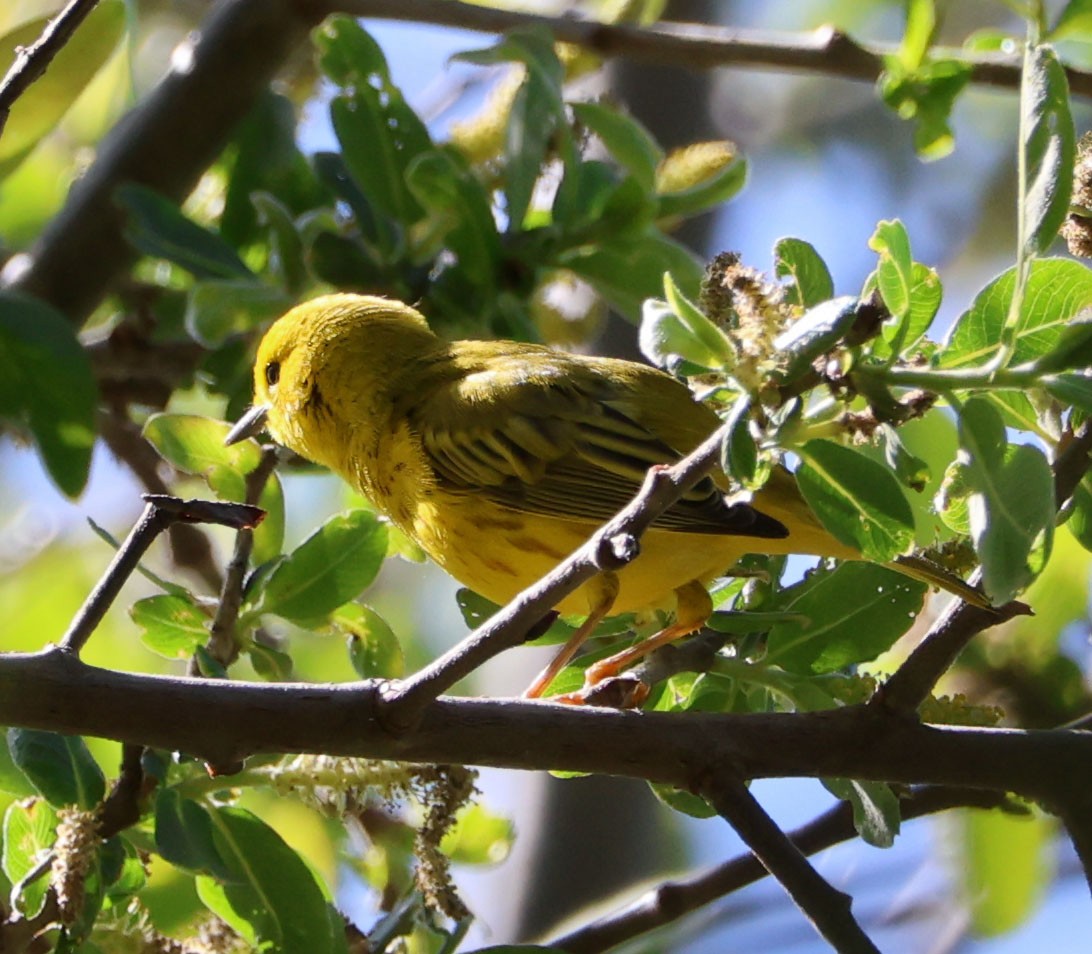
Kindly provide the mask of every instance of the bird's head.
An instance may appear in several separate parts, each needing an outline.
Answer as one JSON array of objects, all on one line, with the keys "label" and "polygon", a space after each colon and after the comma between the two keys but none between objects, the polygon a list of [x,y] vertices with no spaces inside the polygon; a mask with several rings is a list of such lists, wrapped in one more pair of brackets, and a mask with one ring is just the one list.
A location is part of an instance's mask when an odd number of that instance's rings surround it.
[{"label": "bird's head", "polygon": [[436,346],[437,341],[420,312],[400,302],[374,296],[335,294],[316,298],[291,309],[271,326],[260,343],[255,363],[252,407],[234,426],[225,441],[231,444],[266,430],[278,442],[320,463],[332,463],[322,445],[340,423],[359,419],[358,409],[362,409],[409,359]]}]

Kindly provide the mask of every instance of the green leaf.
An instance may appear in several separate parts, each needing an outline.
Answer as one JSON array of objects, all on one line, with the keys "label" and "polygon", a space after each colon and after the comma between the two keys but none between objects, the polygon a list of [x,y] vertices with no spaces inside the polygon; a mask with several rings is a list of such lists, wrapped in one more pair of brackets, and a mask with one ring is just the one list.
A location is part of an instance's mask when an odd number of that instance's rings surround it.
[{"label": "green leaf", "polygon": [[734,351],[725,334],[680,291],[669,274],[664,274],[665,302],[653,299],[645,301],[642,311],[639,341],[642,352],[653,362],[662,366],[671,366],[681,359],[704,368],[722,368],[734,364]]},{"label": "green leaf", "polygon": [[269,612],[297,622],[319,619],[359,595],[375,578],[386,554],[387,540],[386,526],[370,511],[356,510],[346,514],[334,516],[319,528],[273,569],[253,598],[257,601],[257,612]]},{"label": "green leaf", "polygon": [[1069,0],[1049,34],[1047,38],[1053,42],[1066,39],[1074,39],[1080,41],[1087,41],[1092,33],[1092,0]]},{"label": "green leaf", "polygon": [[250,198],[258,214],[260,223],[269,230],[269,243],[270,268],[287,290],[290,298],[296,296],[305,286],[307,276],[302,239],[290,212],[279,198],[267,192],[258,191],[252,194]]},{"label": "green leaf", "polygon": [[837,797],[849,802],[852,808],[855,829],[865,842],[874,847],[887,848],[893,845],[901,824],[901,812],[898,798],[889,785],[881,782],[873,782],[844,779],[827,779],[823,784]]},{"label": "green leaf", "polygon": [[964,893],[970,905],[973,928],[977,934],[988,937],[1006,934],[1025,922],[1038,905],[1052,879],[1051,847],[1056,837],[1055,826],[1047,819],[1037,814],[1017,816],[1000,811],[967,811],[961,814],[963,833],[963,863],[958,866],[965,879]]},{"label": "green leaf", "polygon": [[94,417],[97,400],[97,390],[88,359],[70,322],[50,306],[35,299],[15,293],[0,292],[0,419],[30,431],[41,455],[44,466],[61,491],[71,497],[77,496],[86,485],[95,435]]},{"label": "green leaf", "polygon": [[674,810],[692,817],[702,819],[715,817],[717,813],[705,800],[698,795],[667,784],[650,783],[650,787],[656,798],[669,807]]},{"label": "green leaf", "polygon": [[931,478],[928,464],[909,450],[902,441],[897,430],[886,423],[882,428],[884,443],[884,455],[886,463],[904,485],[916,491],[923,490]]},{"label": "green leaf", "polygon": [[913,545],[914,524],[912,511],[894,475],[882,465],[857,452],[828,440],[819,439],[807,442],[798,449],[804,463],[795,473],[801,492],[826,529],[842,543],[859,550],[865,558],[881,563],[889,561]]},{"label": "green leaf", "polygon": [[651,232],[636,238],[626,238],[600,246],[582,246],[566,250],[560,255],[557,264],[573,271],[585,279],[623,314],[635,321],[639,318],[645,299],[658,297],[662,290],[662,275],[670,273],[679,288],[692,299],[697,297],[703,274],[702,265],[690,250],[664,235]]},{"label": "green leaf", "polygon": [[430,233],[434,253],[442,251],[455,258],[447,267],[448,272],[458,272],[470,287],[472,301],[466,304],[473,310],[475,301],[484,301],[493,296],[498,265],[501,258],[501,243],[485,189],[455,154],[448,152],[431,152],[418,157],[407,169],[407,183],[414,196],[431,214]]},{"label": "green leaf", "polygon": [[721,447],[721,469],[733,479],[747,489],[757,489],[756,479],[759,475],[759,460],[757,444],[750,431],[750,420],[751,402],[749,396],[740,396],[733,405],[726,422],[728,429]]},{"label": "green leaf", "polygon": [[412,159],[434,148],[427,129],[394,84],[381,49],[372,37],[351,17],[337,16],[328,18],[315,33],[321,68],[344,89],[330,103],[331,116],[347,169],[374,206],[397,222],[408,225],[420,218],[421,210],[406,185],[404,175]]},{"label": "green leaf", "polygon": [[289,654],[256,640],[249,643],[246,649],[246,654],[259,677],[266,681],[273,682],[279,682],[288,680],[292,678],[294,666],[292,658]]},{"label": "green leaf", "polygon": [[817,573],[778,594],[773,609],[794,614],[801,618],[775,624],[768,634],[766,661],[795,672],[814,673],[834,672],[853,664],[870,660],[888,649],[909,629],[923,605],[926,586],[891,569],[873,564],[854,561],[843,563],[831,572]]},{"label": "green leaf", "polygon": [[956,99],[970,80],[971,64],[952,59],[929,61],[910,67],[893,55],[885,58],[885,69],[879,81],[879,88],[882,99],[904,119],[915,121],[914,140],[915,148],[923,160],[930,161],[947,156],[954,147],[954,139],[949,123],[949,118]]},{"label": "green leaf", "polygon": [[1061,332],[1051,350],[1035,361],[1035,371],[1042,373],[1075,369],[1083,370],[1092,367],[1092,312],[1082,311]]},{"label": "green leaf", "polygon": [[662,218],[687,217],[706,211],[733,198],[745,185],[747,174],[747,162],[741,157],[737,157],[710,176],[688,188],[660,193],[657,217]]},{"label": "green leaf", "polygon": [[774,250],[776,276],[789,278],[785,297],[789,304],[806,310],[833,297],[834,293],[833,281],[826,263],[811,244],[801,239],[788,237],[777,240]]},{"label": "green leaf", "polygon": [[401,645],[395,633],[384,619],[369,607],[356,603],[349,603],[336,609],[331,618],[331,625],[336,631],[347,634],[350,660],[356,673],[363,679],[376,678],[394,679],[401,678],[405,672],[405,660]]},{"label": "green leaf", "polygon": [[912,274],[913,262],[908,234],[902,222],[897,220],[881,221],[869,241],[869,247],[878,253],[879,261],[876,273],[877,286],[889,311],[901,322],[909,313],[911,305]]},{"label": "green leaf", "polygon": [[194,284],[187,296],[184,321],[187,332],[198,342],[209,349],[219,348],[232,336],[253,330],[264,322],[278,316],[292,304],[292,300],[283,290],[251,281],[239,280],[206,280]]},{"label": "green leaf", "polygon": [[254,275],[239,256],[235,249],[216,233],[190,220],[176,204],[158,192],[146,186],[130,183],[118,187],[114,194],[115,200],[126,216],[125,238],[142,254],[169,261],[188,271],[197,279],[255,279]]},{"label": "green leaf", "polygon": [[894,351],[898,353],[904,352],[919,341],[931,326],[942,300],[943,290],[938,273],[934,269],[917,262],[913,262],[910,276],[910,303],[908,311],[901,319],[895,318],[884,323],[881,329],[883,343],[889,347],[875,347],[875,353],[882,356]]},{"label": "green leaf", "polygon": [[[227,178],[222,211],[218,224],[220,234],[237,249],[261,241],[261,211],[251,198],[257,195],[274,195],[289,215],[296,216],[319,207],[329,207],[334,197],[317,176],[309,160],[300,149],[296,140],[297,113],[295,104],[289,95],[278,94],[269,89],[257,96],[255,104],[235,129],[232,139],[220,160]],[[284,276],[289,288],[294,291],[287,266],[282,262]]]},{"label": "green leaf", "polygon": [[[58,820],[56,814],[48,803],[39,799],[15,802],[8,806],[3,819],[3,850],[0,856],[0,866],[11,884],[20,888],[13,898],[16,908],[24,917],[32,918],[42,910],[50,884],[50,865],[41,866],[55,842]],[[40,873],[28,882],[23,881],[36,871]]]},{"label": "green leaf", "polygon": [[1043,379],[1044,384],[1051,395],[1064,404],[1078,408],[1085,413],[1092,415],[1092,374],[1067,373],[1055,375]]},{"label": "green leaf", "polygon": [[605,103],[575,102],[570,107],[576,120],[589,129],[600,139],[613,159],[629,172],[646,192],[653,189],[658,164],[663,160],[664,154],[652,135],[638,120]]},{"label": "green leaf", "polygon": [[543,28],[514,29],[491,48],[458,54],[456,59],[482,65],[516,62],[525,66],[525,77],[512,102],[506,128],[504,189],[509,233],[521,229],[551,141],[556,133],[569,138],[562,97],[563,68],[553,48],[553,37]]},{"label": "green leaf", "polygon": [[[1066,259],[1049,258],[1033,261],[1015,332],[1013,363],[1017,364],[1037,358],[1051,351],[1070,322],[1082,311],[1092,306],[1092,271],[1082,263]],[[971,307],[955,323],[940,357],[941,367],[954,368],[985,364],[1000,347],[1002,331],[1010,308],[1015,280],[1015,269],[1008,269],[977,295]]]},{"label": "green leaf", "polygon": [[1042,569],[1050,553],[1056,509],[1052,473],[1045,457],[1039,449],[1028,445],[1009,445],[1001,416],[985,398],[975,397],[966,402],[960,415],[959,428],[962,453],[967,462],[966,479],[972,490],[968,503],[972,538],[983,569],[983,587],[994,603],[1005,603],[1026,587]]},{"label": "green leaf", "polygon": [[[113,53],[125,30],[126,10],[124,0],[101,0],[51,59],[47,70],[19,95],[12,106],[0,139],[0,179],[5,178],[24,160],[42,137],[56,129],[61,119]],[[24,23],[0,38],[0,76],[5,75],[13,64],[18,51],[34,43],[51,20],[52,15]]]},{"label": "green leaf", "polygon": [[209,875],[219,880],[228,881],[234,877],[234,873],[221,857],[216,844],[210,810],[197,801],[183,797],[176,789],[164,788],[156,794],[154,815],[155,825],[154,833],[156,848],[163,859],[190,872]]},{"label": "green leaf", "polygon": [[1025,138],[1022,144],[1026,182],[1022,213],[1019,220],[1021,243],[1027,255],[1039,255],[1046,251],[1054,240],[1069,211],[1075,152],[1075,132],[1069,105],[1069,92],[1065,71],[1053,49],[1044,44],[1027,48],[1022,75],[1020,127]]},{"label": "green leaf", "polygon": [[[152,415],[144,424],[143,435],[168,462],[183,472],[203,478],[213,492],[221,499],[234,502],[245,502],[247,493],[247,476],[260,464],[261,452],[258,443],[250,439],[226,447],[223,441],[231,426],[227,423],[196,415],[161,413]],[[283,543],[284,523],[284,503],[282,487],[278,477],[274,474],[268,477],[258,500],[258,505],[266,511],[266,516],[254,531],[253,561],[260,564],[280,554]]]},{"label": "green leaf", "polygon": [[306,863],[275,831],[248,811],[237,808],[217,808],[209,812],[215,849],[231,876],[220,881],[201,875],[197,880],[198,894],[204,903],[256,949],[275,950],[281,954],[312,954],[317,951],[344,950],[343,937],[338,945],[327,911],[325,892]]},{"label": "green leaf", "polygon": [[0,793],[5,793],[20,798],[36,794],[36,790],[24,773],[15,765],[5,739],[4,744],[0,744]]},{"label": "green leaf", "polygon": [[165,413],[151,415],[143,429],[143,435],[169,463],[185,473],[202,477],[220,499],[236,502],[244,502],[246,497],[246,475],[259,465],[261,453],[255,441],[245,441],[226,447],[223,441],[231,427],[227,423],[196,415]]},{"label": "green leaf", "polygon": [[815,360],[838,344],[856,321],[859,304],[859,299],[849,296],[843,296],[822,302],[806,312],[785,331],[775,339],[774,345],[779,358],[779,365],[774,374],[781,383],[792,381],[807,371]]},{"label": "green leaf", "polygon": [[105,794],[105,779],[101,769],[90,753],[82,738],[29,729],[9,728],[7,732],[7,744],[14,762],[30,781],[38,792],[54,807],[74,804],[83,809],[92,809],[101,802]]},{"label": "green leaf", "polygon": [[454,863],[477,865],[497,864],[505,860],[510,852],[515,836],[514,826],[509,819],[493,814],[479,804],[473,804],[459,813],[455,825],[446,832],[441,843],[441,849]]},{"label": "green leaf", "polygon": [[1065,525],[1075,538],[1085,550],[1092,552],[1092,477],[1086,476],[1075,489],[1072,500],[1072,507],[1067,521]]},{"label": "green leaf", "polygon": [[139,600],[130,607],[129,612],[132,619],[142,629],[141,640],[144,645],[155,653],[170,659],[188,659],[209,637],[209,617],[190,600],[178,595],[166,595],[162,594]]}]

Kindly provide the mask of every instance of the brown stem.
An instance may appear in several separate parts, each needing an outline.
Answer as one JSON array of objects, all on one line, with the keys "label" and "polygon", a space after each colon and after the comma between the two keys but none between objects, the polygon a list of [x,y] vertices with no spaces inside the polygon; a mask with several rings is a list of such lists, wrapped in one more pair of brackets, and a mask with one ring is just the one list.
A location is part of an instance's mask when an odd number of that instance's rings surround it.
[{"label": "brown stem", "polygon": [[[623,909],[580,927],[550,942],[549,947],[571,954],[598,954],[671,923],[716,900],[764,878],[769,874],[755,855],[748,853],[689,878],[659,884]],[[904,822],[960,807],[1001,808],[1008,802],[1004,793],[925,785],[900,798],[900,816]],[[857,836],[850,804],[841,802],[789,834],[790,841],[808,857]]]},{"label": "brown stem", "polygon": [[28,47],[17,49],[15,59],[8,72],[0,82],[0,136],[16,101],[39,77],[43,75],[54,58],[68,41],[78,27],[97,4],[97,0],[71,0],[61,12],[49,22],[37,40]]},{"label": "brown stem", "polygon": [[836,889],[820,876],[801,851],[765,811],[746,785],[727,767],[722,767],[700,782],[699,791],[740,836],[766,870],[778,880],[801,911],[834,949],[842,954],[878,954],[878,950],[852,915],[850,896]]}]

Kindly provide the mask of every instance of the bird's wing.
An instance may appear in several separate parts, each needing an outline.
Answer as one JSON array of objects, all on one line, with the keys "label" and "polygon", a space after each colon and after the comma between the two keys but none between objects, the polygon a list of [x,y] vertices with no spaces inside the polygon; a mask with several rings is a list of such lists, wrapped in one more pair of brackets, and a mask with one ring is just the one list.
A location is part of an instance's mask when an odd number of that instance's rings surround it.
[{"label": "bird's wing", "polygon": [[[406,413],[439,480],[449,491],[479,494],[511,509],[561,518],[604,522],[631,500],[652,465],[673,463],[698,444],[717,425],[715,416],[695,403],[684,386],[649,369],[647,380],[620,381],[612,363],[578,358],[522,346],[518,353],[489,352],[491,360],[422,395]],[[656,521],[655,526],[681,531],[777,538],[787,534],[783,525],[746,505],[729,504],[712,479],[705,478]],[[674,434],[660,434],[659,421],[675,421]],[[656,411],[645,416],[640,408],[655,401]]]}]

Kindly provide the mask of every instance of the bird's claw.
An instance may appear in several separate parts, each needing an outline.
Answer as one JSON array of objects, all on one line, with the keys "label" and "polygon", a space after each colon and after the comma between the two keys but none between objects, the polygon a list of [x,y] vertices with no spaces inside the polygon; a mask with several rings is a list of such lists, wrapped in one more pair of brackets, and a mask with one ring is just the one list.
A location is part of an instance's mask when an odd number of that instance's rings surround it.
[{"label": "bird's claw", "polygon": [[567,693],[554,697],[549,701],[572,705],[585,705],[621,709],[636,709],[642,705],[650,693],[650,686],[633,675],[621,675],[606,678],[600,681],[593,681],[590,677],[579,691]]}]

